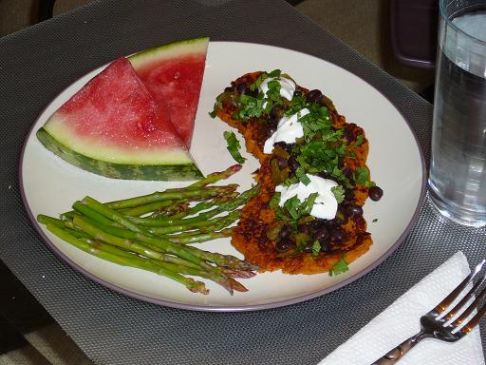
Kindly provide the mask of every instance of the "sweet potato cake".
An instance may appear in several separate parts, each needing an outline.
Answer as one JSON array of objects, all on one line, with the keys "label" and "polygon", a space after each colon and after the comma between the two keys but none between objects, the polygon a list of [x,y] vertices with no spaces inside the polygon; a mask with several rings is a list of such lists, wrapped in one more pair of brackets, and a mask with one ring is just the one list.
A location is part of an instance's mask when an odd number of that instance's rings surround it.
[{"label": "sweet potato cake", "polygon": [[275,70],[271,72],[252,72],[238,78],[218,96],[212,114],[238,130],[244,137],[247,149],[262,163],[255,176],[261,191],[245,205],[239,222],[232,235],[232,244],[243,254],[248,262],[258,265],[260,271],[281,270],[286,273],[297,274],[310,274],[328,271],[333,274],[347,270],[347,265],[369,250],[372,242],[363,213],[362,207],[368,197],[378,201],[383,191],[371,181],[366,161],[368,150],[368,143],[363,129],[353,123],[347,123],[344,116],[338,114],[332,102],[318,90],[310,90],[298,85],[287,75]]}]

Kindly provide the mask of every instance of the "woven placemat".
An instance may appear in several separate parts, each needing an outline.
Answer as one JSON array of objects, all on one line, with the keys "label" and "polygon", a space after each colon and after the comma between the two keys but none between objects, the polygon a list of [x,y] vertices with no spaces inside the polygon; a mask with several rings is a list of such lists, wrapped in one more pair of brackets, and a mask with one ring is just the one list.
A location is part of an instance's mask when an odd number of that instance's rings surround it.
[{"label": "woven placemat", "polygon": [[380,312],[408,288],[458,250],[462,250],[473,264],[486,254],[486,233],[484,229],[467,229],[442,220],[426,201],[421,210],[418,222],[397,252],[366,276],[331,294],[296,305],[259,312],[235,313],[207,313],[183,311],[149,304],[115,293],[90,281],[61,262],[49,251],[32,228],[21,203],[18,179],[18,166],[22,143],[37,115],[48,102],[73,81],[87,72],[119,56],[174,40],[207,35],[214,40],[243,41],[275,45],[308,53],[337,64],[364,79],[384,94],[409,121],[428,161],[432,106],[372,64],[280,0],[217,1],[103,0],[0,39],[0,142],[2,147],[0,177],[0,257],[52,316],[94,362],[104,364],[315,364]]}]

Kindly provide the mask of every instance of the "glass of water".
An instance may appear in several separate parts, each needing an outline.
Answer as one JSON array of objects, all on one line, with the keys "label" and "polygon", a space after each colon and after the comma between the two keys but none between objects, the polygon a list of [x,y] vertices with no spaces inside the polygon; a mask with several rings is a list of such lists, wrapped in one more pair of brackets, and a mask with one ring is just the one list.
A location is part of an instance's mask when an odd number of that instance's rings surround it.
[{"label": "glass of water", "polygon": [[429,178],[430,194],[433,203],[443,215],[461,224],[477,227],[486,226],[486,0],[440,0],[439,50],[437,56],[431,166]]}]

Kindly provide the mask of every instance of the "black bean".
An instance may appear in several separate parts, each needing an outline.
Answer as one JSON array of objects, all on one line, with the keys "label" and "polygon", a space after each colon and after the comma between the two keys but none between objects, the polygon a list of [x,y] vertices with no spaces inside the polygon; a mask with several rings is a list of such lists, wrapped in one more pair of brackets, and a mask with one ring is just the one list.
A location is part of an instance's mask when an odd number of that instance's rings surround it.
[{"label": "black bean", "polygon": [[348,167],[344,167],[342,170],[344,175],[349,179],[351,179],[353,177],[353,173],[352,169],[351,169]]},{"label": "black bean", "polygon": [[333,220],[326,220],[324,223],[324,224],[327,228],[331,229],[336,226],[334,218]]},{"label": "black bean", "polygon": [[295,90],[293,95],[294,97],[298,97],[302,95],[302,92],[299,90]]},{"label": "black bean", "polygon": [[352,142],[354,142],[356,138],[355,135],[354,130],[350,128],[344,128],[344,136],[347,141],[351,143]]},{"label": "black bean", "polygon": [[285,252],[295,247],[295,243],[290,240],[280,240],[276,245],[276,250],[279,252]]},{"label": "black bean", "polygon": [[242,94],[246,94],[249,90],[248,86],[244,83],[241,83],[237,85],[236,89],[238,93]]},{"label": "black bean", "polygon": [[247,92],[245,94],[247,95],[255,98],[258,97],[259,92],[258,89],[256,89],[252,90],[248,88]]},{"label": "black bean", "polygon": [[281,229],[279,235],[281,240],[288,238],[291,234],[292,232],[292,228],[288,225],[284,225]]},{"label": "black bean", "polygon": [[326,252],[326,253],[331,251],[331,246],[330,246],[328,241],[326,242],[320,242],[321,250],[321,252]]},{"label": "black bean", "polygon": [[321,227],[325,227],[326,225],[327,220],[318,218],[316,218],[310,223],[308,224],[312,225],[312,227],[316,230],[320,229]]},{"label": "black bean", "polygon": [[321,100],[323,95],[321,91],[317,89],[316,89],[309,91],[309,93],[307,95],[307,99],[309,102],[320,103]]},{"label": "black bean", "polygon": [[376,186],[372,186],[368,191],[369,196],[373,201],[377,201],[380,200],[383,195],[383,191],[380,187]]},{"label": "black bean", "polygon": [[267,124],[267,128],[266,130],[268,134],[269,135],[273,134],[276,130],[277,129],[277,125],[273,123],[269,123]]},{"label": "black bean", "polygon": [[349,189],[346,189],[345,192],[344,202],[350,204],[354,204],[355,198],[354,191]]},{"label": "black bean", "polygon": [[317,175],[322,178],[327,179],[331,178],[332,177],[331,174],[325,171],[321,171],[323,172],[319,172]]},{"label": "black bean", "polygon": [[288,163],[288,165],[292,171],[293,172],[295,172],[300,166],[300,165],[294,155],[290,156],[287,163]]},{"label": "black bean", "polygon": [[287,148],[291,147],[284,142],[280,141],[281,142],[276,142],[274,145],[276,148],[277,146],[285,150],[287,150]]},{"label": "black bean", "polygon": [[348,216],[353,216],[362,215],[363,213],[363,209],[361,206],[355,205],[347,205],[345,208],[345,210]]},{"label": "black bean", "polygon": [[321,227],[320,226],[316,232],[315,236],[315,240],[316,239],[322,244],[323,242],[327,242],[330,236],[328,229],[324,226]]},{"label": "black bean", "polygon": [[286,159],[281,157],[277,157],[278,165],[279,168],[282,169],[286,168],[287,166],[287,161]]},{"label": "black bean", "polygon": [[281,119],[283,112],[283,108],[279,105],[277,104],[273,106],[269,114],[270,119],[275,121],[279,121]]},{"label": "black bean", "polygon": [[332,239],[334,242],[341,242],[345,240],[346,234],[343,230],[339,228],[334,228],[331,233]]}]

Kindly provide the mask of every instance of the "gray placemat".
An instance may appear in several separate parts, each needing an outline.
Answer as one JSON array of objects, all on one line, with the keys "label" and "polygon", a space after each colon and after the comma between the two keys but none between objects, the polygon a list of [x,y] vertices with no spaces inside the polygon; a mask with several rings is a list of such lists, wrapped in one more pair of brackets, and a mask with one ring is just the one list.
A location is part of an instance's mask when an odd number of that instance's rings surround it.
[{"label": "gray placemat", "polygon": [[100,364],[315,364],[380,312],[408,288],[458,250],[463,250],[473,265],[486,254],[486,231],[467,229],[442,220],[426,202],[422,208],[418,222],[401,248],[374,271],[357,281],[331,294],[304,303],[262,312],[234,313],[211,313],[191,312],[161,307],[122,296],[92,282],[60,262],[39,239],[22,208],[17,175],[21,145],[37,115],[48,102],[68,85],[87,72],[119,56],[174,40],[207,35],[214,40],[246,41],[276,45],[312,54],[348,69],[373,85],[391,100],[411,124],[428,160],[432,108],[428,103],[368,62],[280,0],[222,1],[103,0],[7,37],[0,39],[0,142],[2,147],[0,177],[0,257],[89,357]]}]

